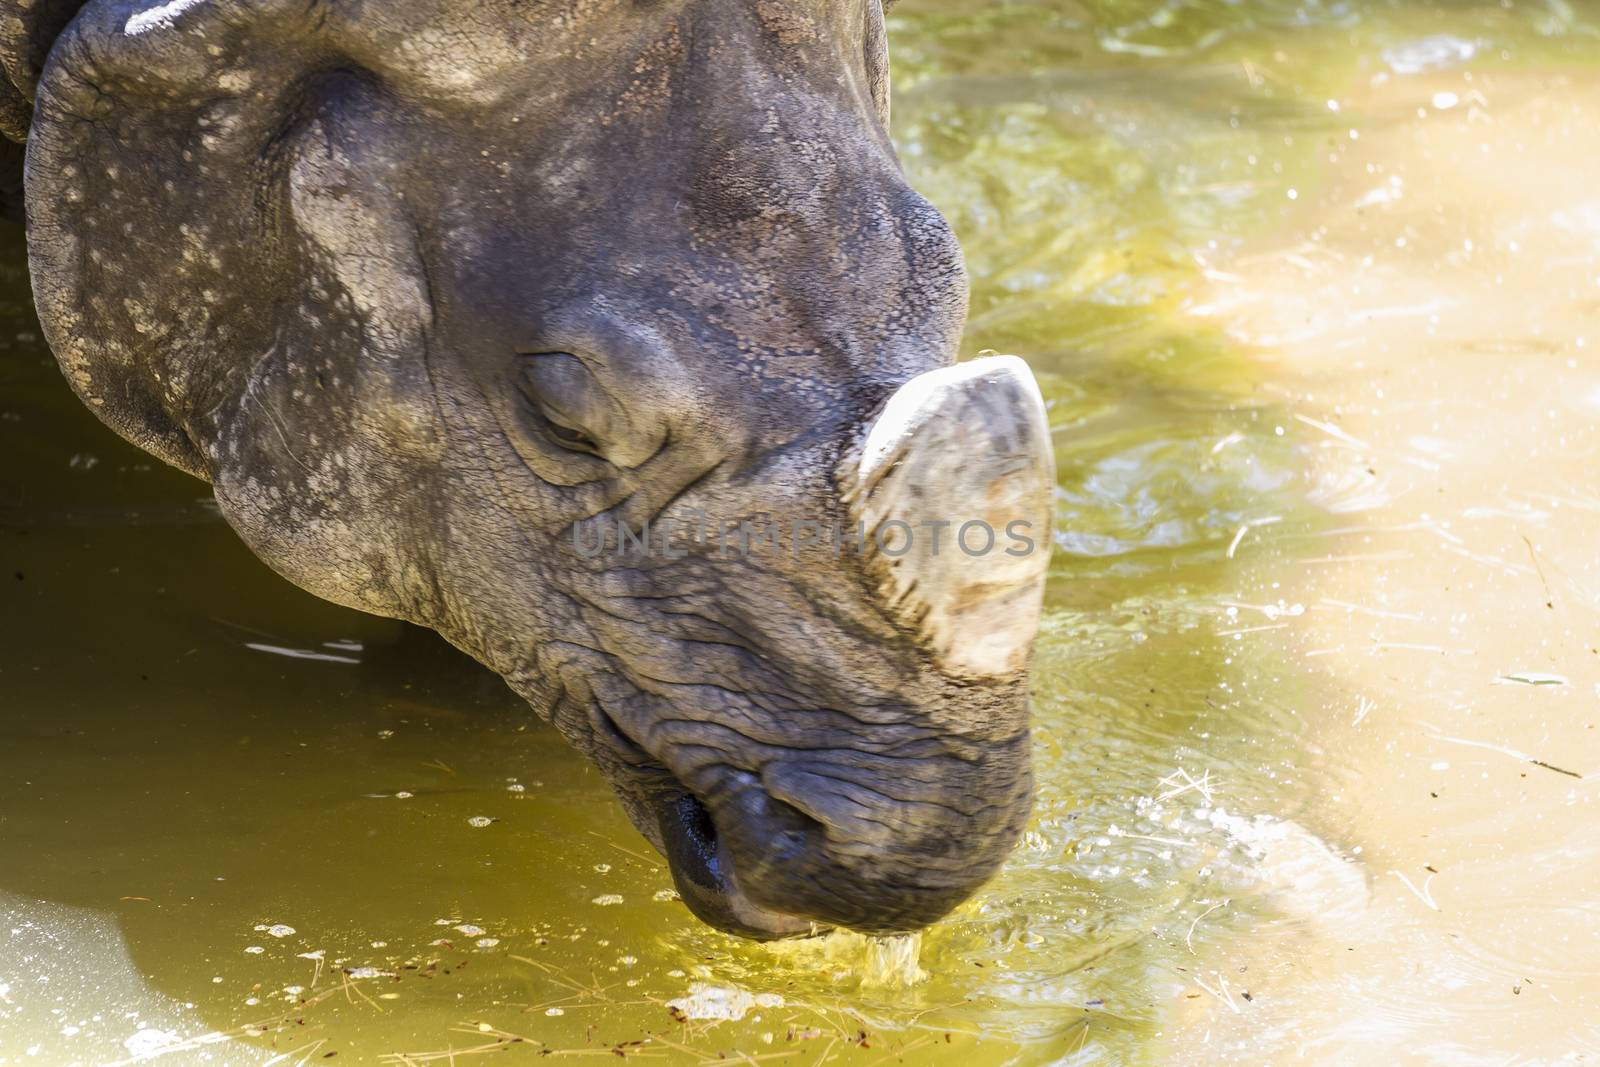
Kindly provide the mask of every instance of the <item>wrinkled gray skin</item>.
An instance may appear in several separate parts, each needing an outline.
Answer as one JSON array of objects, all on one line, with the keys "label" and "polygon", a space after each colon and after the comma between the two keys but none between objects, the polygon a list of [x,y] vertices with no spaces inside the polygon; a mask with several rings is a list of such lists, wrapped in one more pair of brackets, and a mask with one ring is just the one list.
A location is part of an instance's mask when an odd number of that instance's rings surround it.
[{"label": "wrinkled gray skin", "polygon": [[727,560],[691,545],[685,558],[583,558],[569,534],[575,521],[602,514],[626,521],[773,516],[847,522],[835,473],[887,396],[915,374],[951,363],[965,308],[963,262],[946,222],[905,183],[889,143],[884,15],[874,0],[189,0],[68,4],[2,5],[12,136],[26,136],[29,241],[40,317],[73,387],[121,435],[212,484],[225,517],[264,561],[301,587],[335,602],[431,627],[494,670],[606,773],[634,823],[669,859],[689,907],[721,928],[771,938],[831,923],[876,932],[917,928],[945,914],[995,871],[1024,823],[1029,795],[1025,677],[963,678],[943,670],[882,602],[860,559],[789,545]]}]

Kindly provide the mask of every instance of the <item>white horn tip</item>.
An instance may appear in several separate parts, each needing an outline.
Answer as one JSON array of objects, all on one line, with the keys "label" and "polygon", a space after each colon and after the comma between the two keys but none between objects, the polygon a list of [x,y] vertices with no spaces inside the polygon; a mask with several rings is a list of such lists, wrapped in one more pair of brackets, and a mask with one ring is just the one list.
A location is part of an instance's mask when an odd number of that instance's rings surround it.
[{"label": "white horn tip", "polygon": [[925,373],[907,382],[890,399],[872,425],[845,476],[855,517],[864,523],[872,569],[879,579],[880,592],[902,624],[914,629],[942,668],[954,674],[989,677],[1015,673],[1025,669],[1037,629],[1051,546],[1054,468],[1046,411],[1038,386],[1027,364],[1016,356],[990,356]]}]

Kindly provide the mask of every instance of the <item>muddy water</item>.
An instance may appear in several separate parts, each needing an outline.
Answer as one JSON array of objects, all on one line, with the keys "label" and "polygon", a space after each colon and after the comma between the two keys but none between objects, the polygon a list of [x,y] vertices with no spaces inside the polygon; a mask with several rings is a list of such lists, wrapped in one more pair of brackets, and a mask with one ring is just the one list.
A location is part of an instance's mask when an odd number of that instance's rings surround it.
[{"label": "muddy water", "polygon": [[1582,1062],[1600,1055],[1600,195],[1600,20],[1575,4],[1074,3],[990,5],[920,0],[895,16],[896,132],[911,175],[962,230],[976,287],[968,346],[1026,353],[1050,398],[1061,472],[1056,556],[1037,673],[1039,805],[1026,839],[994,885],[910,949],[845,939],[761,949],[704,930],[670,896],[668,875],[610,802],[603,782],[481,672],[424,636],[306,598],[254,562],[217,518],[204,487],[124,447],[77,407],[37,340],[14,236],[0,260],[0,1063],[215,1062],[442,1062],[500,1048],[511,1063],[549,1051],[621,1052],[678,1064],[724,1053],[793,1063],[1322,1062]]}]

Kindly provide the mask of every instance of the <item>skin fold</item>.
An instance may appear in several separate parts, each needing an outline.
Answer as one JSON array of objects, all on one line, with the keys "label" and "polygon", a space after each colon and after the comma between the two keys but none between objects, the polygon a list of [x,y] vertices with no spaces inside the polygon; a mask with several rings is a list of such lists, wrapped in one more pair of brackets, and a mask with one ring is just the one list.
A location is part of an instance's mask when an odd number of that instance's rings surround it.
[{"label": "skin fold", "polygon": [[[225,518],[266,564],[321,598],[430,627],[492,669],[605,772],[634,823],[668,858],[687,904],[710,923],[756,937],[788,936],[832,924],[879,932],[919,928],[946,913],[996,871],[1025,823],[1030,793],[1025,655],[1003,671],[956,670],[924,631],[915,578],[885,579],[884,560],[785,535],[730,554],[681,535],[671,551],[583,554],[572,534],[585,521],[684,530],[701,519],[852,524],[859,514],[840,481],[885,402],[909,380],[953,363],[967,296],[960,250],[944,219],[905,183],[889,141],[886,36],[878,0],[186,0],[55,5],[0,3],[9,136],[26,140],[27,231],[39,317],[71,385],[99,417],[137,445],[210,482]],[[1041,470],[1037,447],[1019,445],[1012,467]]]}]

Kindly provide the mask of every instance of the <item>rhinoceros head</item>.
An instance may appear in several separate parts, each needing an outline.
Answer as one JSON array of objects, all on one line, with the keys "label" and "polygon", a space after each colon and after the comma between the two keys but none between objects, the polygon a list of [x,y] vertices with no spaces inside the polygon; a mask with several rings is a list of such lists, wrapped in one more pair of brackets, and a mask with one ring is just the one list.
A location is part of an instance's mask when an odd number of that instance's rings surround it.
[{"label": "rhinoceros head", "polygon": [[1025,675],[1047,555],[1051,465],[1041,399],[1024,365],[1006,356],[951,366],[966,307],[960,250],[941,216],[906,185],[889,142],[884,17],[877,0],[100,0],[81,6],[39,0],[0,19],[6,72],[23,107],[30,252],[41,321],[72,385],[102,419],[140,446],[211,482],[225,517],[263,560],[303,588],[337,602],[430,626],[493,669],[606,772],[639,830],[666,855],[688,906],[712,924],[755,936],[781,936],[832,923],[877,932],[915,928],[943,915],[995,871],[1023,826],[1030,793]]}]

